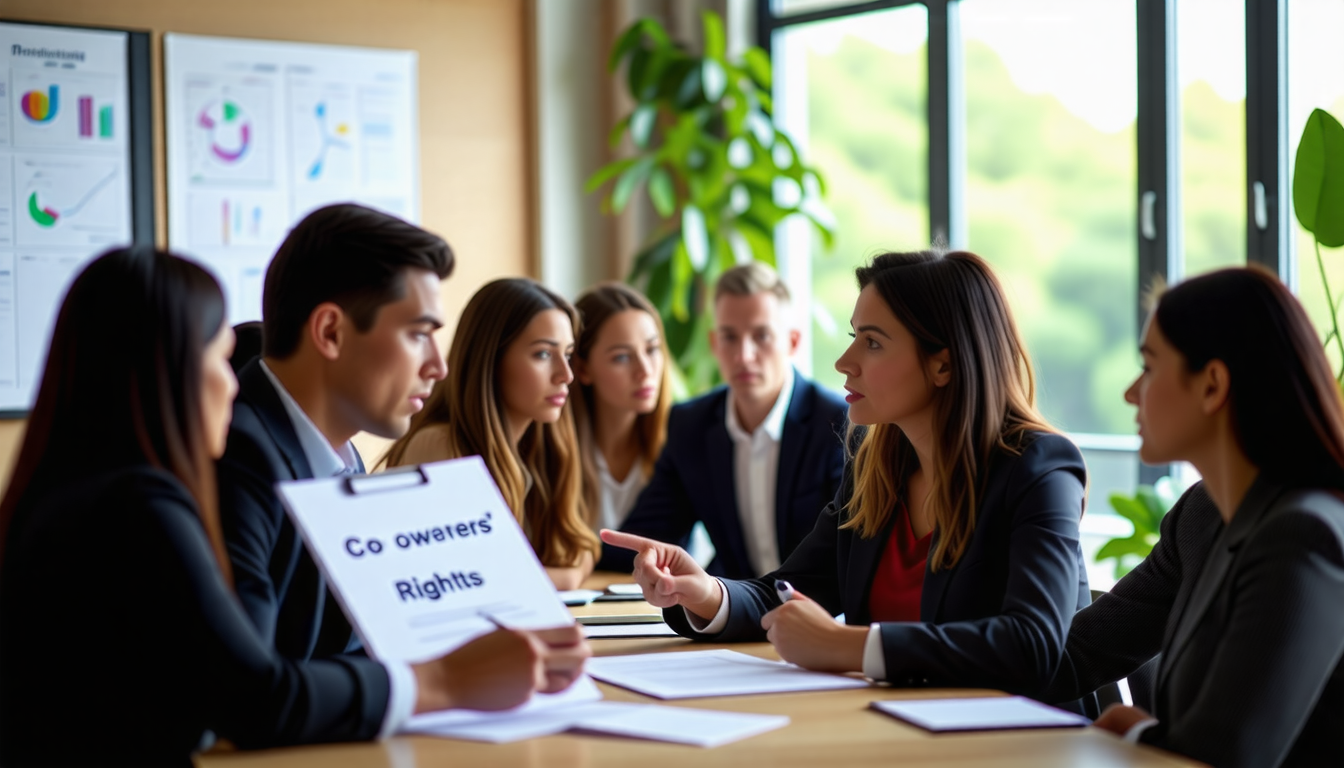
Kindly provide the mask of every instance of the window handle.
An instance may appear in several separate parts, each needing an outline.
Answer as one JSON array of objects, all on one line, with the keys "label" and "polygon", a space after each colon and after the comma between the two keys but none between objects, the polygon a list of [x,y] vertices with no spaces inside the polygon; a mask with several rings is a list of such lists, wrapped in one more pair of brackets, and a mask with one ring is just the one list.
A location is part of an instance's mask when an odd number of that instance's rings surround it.
[{"label": "window handle", "polygon": [[1266,230],[1268,226],[1268,217],[1266,196],[1264,184],[1259,181],[1255,181],[1252,185],[1253,208],[1254,222],[1257,228],[1262,231]]},{"label": "window handle", "polygon": [[1157,228],[1155,220],[1155,210],[1157,199],[1156,191],[1147,191],[1142,194],[1140,204],[1140,227],[1141,235],[1149,241],[1157,239]]}]

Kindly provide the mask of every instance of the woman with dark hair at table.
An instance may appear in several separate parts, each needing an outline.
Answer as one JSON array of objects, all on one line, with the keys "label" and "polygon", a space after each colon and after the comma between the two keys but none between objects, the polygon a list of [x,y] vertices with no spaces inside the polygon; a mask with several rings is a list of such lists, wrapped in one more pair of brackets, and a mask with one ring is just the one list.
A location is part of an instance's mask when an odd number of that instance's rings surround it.
[{"label": "woman with dark hair at table", "polygon": [[[165,253],[135,249],[112,251],[94,261],[74,280],[57,317],[43,377],[11,483],[0,505],[0,765],[190,765],[190,753],[216,734],[246,748],[373,737],[401,726],[389,707],[389,666],[354,656],[302,663],[284,660],[259,638],[234,594],[217,511],[213,461],[224,451],[236,381],[228,362],[234,344],[218,283],[199,266]],[[501,709],[518,705],[534,691],[564,689],[580,670],[588,649],[575,629],[541,632],[495,631],[437,660],[409,667],[415,684],[415,711],[450,708]]]},{"label": "woman with dark hair at table", "polygon": [[1344,761],[1344,485],[1344,401],[1309,317],[1288,289],[1273,275],[1256,267],[1220,270],[1184,282],[1161,295],[1142,340],[1143,371],[1125,395],[1138,409],[1142,460],[1153,465],[1188,460],[1204,478],[1165,519],[1153,554],[1074,620],[1061,672],[1051,690],[1061,699],[1126,675],[1160,651],[1154,698],[1138,707],[1112,706],[1095,725],[1218,766],[1334,766]]},{"label": "woman with dark hair at table", "polygon": [[[1085,468],[1078,449],[1049,425],[1035,408],[1032,369],[999,282],[984,259],[967,252],[884,253],[856,271],[860,291],[851,320],[854,340],[835,365],[846,378],[854,451],[837,497],[819,516],[814,528],[778,570],[759,579],[741,581],[710,578],[681,548],[604,529],[604,541],[638,551],[633,572],[645,595],[682,635],[718,642],[769,639],[783,658],[810,669],[863,674],[898,685],[988,687],[1038,697],[1053,678],[1073,614],[1090,601],[1077,530],[1084,502]],[[785,602],[776,593],[776,580],[787,580],[797,592]],[[843,612],[846,625],[832,620]]]}]

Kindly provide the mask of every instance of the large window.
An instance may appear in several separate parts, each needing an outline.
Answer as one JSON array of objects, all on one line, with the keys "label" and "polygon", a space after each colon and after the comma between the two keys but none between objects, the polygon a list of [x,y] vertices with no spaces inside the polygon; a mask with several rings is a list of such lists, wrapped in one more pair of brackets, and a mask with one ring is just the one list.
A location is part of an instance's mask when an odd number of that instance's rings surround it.
[{"label": "large window", "polygon": [[1179,0],[1177,23],[1178,74],[1180,86],[1180,185],[1184,262],[1177,274],[1192,275],[1220,267],[1246,264],[1246,124],[1245,120],[1246,72],[1244,4],[1224,0]]},{"label": "large window", "polygon": [[1121,395],[1135,373],[1135,136],[1136,96],[1134,0],[1090,0],[1084,3],[1049,0],[963,0],[961,7],[964,67],[966,168],[965,194],[970,248],[989,260],[1001,277],[1038,373],[1040,407],[1053,423],[1073,433],[1133,433],[1133,413]]},{"label": "large window", "polygon": [[792,229],[785,251],[793,257],[794,275],[802,268],[810,272],[810,281],[790,280],[802,289],[799,303],[806,305],[806,291],[811,291],[811,347],[803,362],[817,380],[838,390],[844,381],[833,365],[848,344],[849,319],[857,293],[853,269],[878,251],[923,248],[928,244],[926,86],[927,10],[916,5],[789,27],[775,42],[776,69],[780,74],[776,105],[778,117],[803,149],[807,159],[823,171],[837,234],[834,250],[826,254],[807,228]]},{"label": "large window", "polygon": [[[1286,212],[1292,196],[1286,169],[1308,113],[1317,106],[1344,118],[1344,49],[1336,41],[1344,22],[1342,0],[899,0],[773,0],[760,19],[760,40],[774,48],[781,113],[827,179],[839,237],[833,256],[789,239],[784,248],[786,275],[815,301],[813,371],[823,383],[835,384],[832,368],[854,295],[852,267],[881,249],[923,247],[933,231],[985,256],[1000,274],[1036,365],[1041,409],[1083,448],[1091,478],[1084,537],[1092,546],[1128,527],[1108,511],[1107,496],[1182,468],[1139,468],[1132,410],[1121,397],[1138,368],[1136,345],[1142,293],[1155,275],[1178,276],[1254,261],[1274,267],[1300,294],[1323,337],[1331,326],[1312,241]],[[1344,249],[1325,254],[1330,289],[1344,302]],[[1109,567],[1089,568],[1096,587],[1109,584]]]}]

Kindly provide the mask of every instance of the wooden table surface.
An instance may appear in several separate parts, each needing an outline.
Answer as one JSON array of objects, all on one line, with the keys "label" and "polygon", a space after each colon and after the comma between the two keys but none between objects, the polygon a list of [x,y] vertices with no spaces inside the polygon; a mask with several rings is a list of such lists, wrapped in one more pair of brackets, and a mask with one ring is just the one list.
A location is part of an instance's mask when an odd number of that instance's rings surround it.
[{"label": "wooden table surface", "polygon": [[[997,691],[961,689],[904,689],[876,687],[869,689],[794,694],[693,699],[659,703],[705,709],[788,715],[792,721],[784,728],[712,749],[600,736],[565,734],[500,745],[426,737],[398,737],[379,742],[318,746],[248,752],[214,752],[196,757],[197,765],[206,768],[268,768],[282,766],[336,768],[426,768],[430,766],[525,766],[529,768],[710,768],[763,768],[767,766],[933,766],[955,768],[962,766],[1051,767],[1189,766],[1197,764],[1158,750],[1125,744],[1114,736],[1092,728],[934,735],[868,709],[873,700],[959,697],[1000,695]],[[695,643],[680,638],[600,639],[591,641],[595,656],[726,648],[770,659],[780,658],[768,643],[720,645]],[[658,610],[643,602],[611,602],[574,608],[575,615],[650,613]],[[598,682],[607,700],[649,702],[654,699]],[[584,585],[598,588],[629,577],[597,573]]]}]

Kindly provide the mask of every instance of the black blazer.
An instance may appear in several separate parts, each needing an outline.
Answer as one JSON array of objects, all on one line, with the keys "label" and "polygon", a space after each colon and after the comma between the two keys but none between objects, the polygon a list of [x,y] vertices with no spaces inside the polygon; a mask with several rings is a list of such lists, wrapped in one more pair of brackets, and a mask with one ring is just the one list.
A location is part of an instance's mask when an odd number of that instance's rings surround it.
[{"label": "black blazer", "polygon": [[1181,590],[1164,632],[1153,713],[1160,723],[1142,734],[1141,740],[1219,766],[1336,766],[1344,757],[1344,669],[1340,664],[1344,651],[1344,500],[1323,491],[1291,490],[1261,479],[1252,486],[1229,524],[1220,529],[1197,576],[1191,588]]},{"label": "black blazer", "polygon": [[[1160,537],[1150,554],[1110,590],[1074,617],[1058,673],[1045,698],[1048,702],[1074,700],[1107,684],[1133,675],[1139,668],[1161,652],[1165,631],[1175,605],[1187,602],[1213,542],[1223,528],[1220,513],[1200,482],[1184,493],[1161,522]],[[1134,704],[1152,712],[1153,701],[1135,699]],[[1088,712],[1094,718],[1100,713]]]},{"label": "black blazer", "polygon": [[[703,522],[717,554],[708,571],[731,578],[751,578],[755,576],[737,507],[733,445],[725,424],[728,390],[725,386],[673,408],[669,418],[667,440],[647,487],[643,490],[621,530],[661,541],[684,545],[696,521]],[[809,381],[795,371],[794,387],[782,430],[776,486],[776,535],[781,561],[789,556],[812,529],[820,511],[839,489],[844,467],[843,433],[848,406],[839,396]],[[631,571],[634,553],[605,545],[599,569]]]},{"label": "black blazer", "polygon": [[[920,623],[883,622],[881,629],[887,679],[896,685],[986,687],[1040,698],[1055,674],[1073,614],[1091,600],[1078,537],[1087,471],[1074,443],[1059,435],[1039,433],[1031,437],[1020,455],[998,454],[991,459],[979,499],[974,532],[960,561],[953,568],[926,572],[921,599]],[[835,615],[844,612],[847,625],[869,625],[869,596],[876,569],[898,516],[893,514],[877,537],[863,539],[852,529],[839,529],[852,481],[847,481],[841,495],[823,511],[810,535],[776,573],[750,581],[724,581],[731,609],[725,630],[716,636],[694,633],[680,607],[665,610],[666,621],[683,636],[715,642],[764,640],[760,617],[779,605],[773,582],[782,578]]]},{"label": "black blazer", "polygon": [[172,475],[143,465],[84,478],[21,508],[8,534],[0,600],[0,762],[4,765],[190,765],[189,756],[209,730],[246,748],[369,738],[376,736],[386,712],[389,686],[385,669],[364,657],[298,663],[282,658],[258,635],[222,576],[190,495]]},{"label": "black blazer", "polygon": [[233,569],[236,593],[261,635],[288,659],[320,658],[360,649],[360,644],[285,511],[275,487],[278,482],[313,478],[313,474],[279,394],[256,358],[239,371],[239,392],[235,401],[226,452],[217,464],[221,521]]}]

